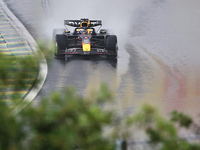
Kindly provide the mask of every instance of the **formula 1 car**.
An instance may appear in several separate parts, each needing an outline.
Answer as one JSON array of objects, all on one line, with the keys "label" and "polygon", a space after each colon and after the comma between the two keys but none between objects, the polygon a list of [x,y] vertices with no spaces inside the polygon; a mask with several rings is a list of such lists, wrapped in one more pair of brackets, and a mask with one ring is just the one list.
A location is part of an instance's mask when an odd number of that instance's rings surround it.
[{"label": "formula 1 car", "polygon": [[[102,22],[103,21],[99,20],[79,19],[81,20],[65,20],[64,23],[66,29],[54,29],[53,37],[55,44],[55,56],[70,55],[105,55],[108,57],[117,57],[118,52],[117,37],[116,35],[110,35],[107,30],[103,29],[102,28],[98,34],[95,30],[95,27],[100,26],[99,30],[102,26]],[[67,28],[67,26],[75,27],[74,31],[71,33]]]}]

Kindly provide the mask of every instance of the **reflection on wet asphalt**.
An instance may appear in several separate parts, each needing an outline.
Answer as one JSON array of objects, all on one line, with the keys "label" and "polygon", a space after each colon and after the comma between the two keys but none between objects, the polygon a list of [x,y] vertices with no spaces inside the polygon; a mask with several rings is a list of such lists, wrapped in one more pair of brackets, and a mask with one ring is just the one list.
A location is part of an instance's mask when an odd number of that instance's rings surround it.
[{"label": "reflection on wet asphalt", "polygon": [[[200,73],[199,69],[200,64],[199,57],[199,46],[200,32],[199,28],[200,18],[199,16],[200,12],[198,7],[200,4],[199,0],[189,1],[185,0],[181,1],[157,0],[150,1],[136,0],[131,0],[124,3],[117,1],[117,8],[123,6],[124,10],[120,11],[113,9],[113,12],[106,14],[106,10],[110,10],[109,2],[104,12],[100,9],[94,10],[96,4],[92,2],[89,10],[93,10],[93,13],[85,11],[82,15],[91,18],[101,18],[107,27],[113,29],[118,36],[119,44],[119,57],[115,60],[108,60],[104,58],[94,57],[73,57],[66,61],[62,59],[55,59],[49,69],[47,79],[44,86],[36,100],[40,101],[41,97],[49,95],[52,90],[62,92],[63,88],[70,85],[74,86],[77,90],[78,94],[86,96],[90,90],[99,86],[100,82],[106,82],[109,86],[116,94],[116,101],[114,105],[109,107],[116,110],[123,115],[133,114],[144,103],[149,103],[156,106],[165,114],[175,109],[183,111],[190,114],[197,115],[199,112],[200,100]],[[51,5],[50,18],[45,18],[44,24],[40,21],[44,19],[41,16],[45,17],[41,1],[23,0],[18,0],[18,4],[13,0],[6,0],[7,4],[26,26],[34,37],[43,37],[47,29],[47,37],[51,37],[52,29],[56,27],[62,27],[64,18],[79,19],[81,14],[75,13],[69,13],[73,7],[66,9],[65,5],[61,6],[61,2],[50,0],[48,5]],[[33,2],[36,9],[31,11],[31,5]],[[70,6],[74,5],[74,1],[69,1]],[[121,22],[118,21],[120,16]],[[124,29],[128,29],[127,33]],[[63,13],[60,13],[61,9]],[[38,25],[40,28],[38,31]]]},{"label": "reflection on wet asphalt", "polygon": [[[42,91],[42,95],[47,96],[51,90],[61,91],[67,86],[72,86],[76,88],[78,94],[85,96],[84,95],[85,91],[88,85],[90,79],[96,77],[94,78],[98,78],[103,81],[102,82],[107,80],[109,82],[114,77],[112,76],[116,76],[117,60],[108,60],[103,58],[95,57],[97,58],[92,57],[76,56],[69,58],[66,60],[63,58],[56,58],[52,64],[49,71],[50,75],[48,75],[47,80],[44,87]],[[95,73],[100,72],[97,74]]]}]

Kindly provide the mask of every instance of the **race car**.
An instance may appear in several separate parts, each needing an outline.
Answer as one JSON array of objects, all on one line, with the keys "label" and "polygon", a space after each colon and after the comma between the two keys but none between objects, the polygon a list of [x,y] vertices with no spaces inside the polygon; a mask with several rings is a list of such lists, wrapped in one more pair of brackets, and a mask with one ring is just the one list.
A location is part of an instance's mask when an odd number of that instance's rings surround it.
[{"label": "race car", "polygon": [[[55,56],[77,55],[105,55],[108,57],[117,57],[118,53],[117,35],[110,35],[106,29],[101,29],[100,32],[96,32],[96,27],[100,25],[99,30],[102,26],[102,22],[103,21],[99,20],[79,19],[81,20],[64,20],[65,29],[54,29],[53,37],[55,44]],[[74,31],[70,32],[67,28],[67,26],[75,27]]]}]

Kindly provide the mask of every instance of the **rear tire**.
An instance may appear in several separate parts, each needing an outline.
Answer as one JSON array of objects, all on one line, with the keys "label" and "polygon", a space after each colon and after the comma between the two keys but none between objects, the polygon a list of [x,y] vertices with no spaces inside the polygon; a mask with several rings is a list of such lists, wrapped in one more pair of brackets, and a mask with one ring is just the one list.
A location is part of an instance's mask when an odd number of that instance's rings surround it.
[{"label": "rear tire", "polygon": [[109,54],[108,56],[107,54],[107,57],[114,58],[116,58],[118,54],[117,51],[118,51],[117,40],[117,36],[115,35],[110,35],[106,37],[106,49]]},{"label": "rear tire", "polygon": [[61,56],[61,51],[64,51],[67,47],[67,40],[65,35],[63,35],[57,34],[55,38],[56,42],[55,40],[55,53],[54,51],[55,56]]}]

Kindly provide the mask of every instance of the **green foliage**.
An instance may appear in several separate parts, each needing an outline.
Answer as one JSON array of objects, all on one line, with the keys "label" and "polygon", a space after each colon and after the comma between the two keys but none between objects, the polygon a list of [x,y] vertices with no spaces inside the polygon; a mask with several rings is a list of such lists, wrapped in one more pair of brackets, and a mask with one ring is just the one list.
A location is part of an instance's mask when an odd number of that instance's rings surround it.
[{"label": "green foliage", "polygon": [[[104,133],[105,127],[111,127],[114,123],[113,121],[117,120],[115,113],[111,111],[103,111],[99,104],[109,101],[113,98],[112,94],[108,91],[106,86],[103,83],[99,91],[97,93],[98,97],[92,101],[79,96],[75,92],[74,88],[67,88],[64,95],[54,92],[48,97],[42,100],[40,105],[36,107],[32,104],[29,105],[17,115],[13,116],[8,106],[3,103],[0,103],[0,115],[1,119],[0,130],[0,149],[7,150],[19,150],[23,149],[36,150],[41,150],[45,149],[52,150],[72,150],[78,148],[84,150],[114,150],[115,146],[114,144],[116,139],[119,139],[119,135],[114,138]],[[129,126],[134,125],[139,126],[139,128],[145,131],[150,143],[157,147],[157,149],[164,150],[178,149],[183,150],[196,150],[200,149],[199,145],[191,143],[186,140],[179,137],[177,132],[178,132],[173,121],[162,118],[154,107],[145,104],[144,107],[132,118],[129,117],[126,123],[123,123],[124,126]],[[121,133],[120,128],[118,128],[118,132]],[[121,138],[123,134],[119,134]],[[180,116],[187,116],[183,114]],[[181,114],[177,112],[177,114]],[[172,117],[174,119],[173,114]]]},{"label": "green foliage", "polygon": [[[100,101],[113,98],[107,91],[107,87],[103,84],[97,94],[99,97],[95,100],[91,102],[86,100],[82,97],[78,96],[72,88],[67,88],[64,96],[55,92],[51,94],[51,96],[42,100],[40,105],[36,107],[31,104],[23,110],[15,117],[10,113],[10,108],[3,104],[0,113],[3,124],[0,124],[0,129],[1,131],[0,138],[4,140],[0,140],[0,148],[7,150],[11,144],[7,142],[12,142],[15,150],[21,149],[40,150],[46,149],[51,150],[71,150],[77,147],[82,149],[93,150],[114,150],[114,143],[113,139],[109,137],[104,135],[103,129],[106,127],[111,126],[114,116],[113,112],[109,111],[103,111],[99,105],[96,104]],[[21,142],[23,139],[24,143]]]},{"label": "green foliage", "polygon": [[189,128],[193,122],[191,117],[182,113],[175,111],[174,110],[171,114],[171,121],[178,123],[181,127],[184,127]]},{"label": "green foliage", "polygon": [[[22,96],[20,96],[19,91],[23,91],[28,89],[31,88],[30,85],[36,85],[38,81],[35,80],[37,76],[38,72],[38,63],[37,59],[33,56],[18,57],[12,56],[8,56],[1,54],[0,55],[0,98],[3,99],[22,99]],[[9,97],[6,97],[7,94],[8,96],[7,92],[9,92],[11,93]]]},{"label": "green foliage", "polygon": [[[28,78],[34,75],[33,74],[33,73],[37,74],[38,70],[38,63],[36,58],[32,56],[27,56],[18,58],[13,56],[8,56],[0,54],[0,82],[2,85],[6,85],[9,83],[9,79],[13,78],[14,80],[15,78],[13,85],[15,85],[15,90],[19,88],[19,87],[24,88],[26,83],[24,79]],[[12,73],[12,77],[11,75]]]},{"label": "green foliage", "polygon": [[18,150],[22,149],[23,141],[25,139],[25,135],[23,127],[23,124],[17,120],[19,118],[14,117],[11,113],[9,107],[4,103],[0,101],[0,116],[1,120],[0,127],[0,150]]},{"label": "green foliage", "polygon": [[191,125],[192,121],[191,117],[188,116],[184,114],[177,112],[176,111],[172,112],[172,118],[171,120],[167,120],[160,116],[155,108],[149,105],[144,105],[140,112],[137,113],[131,121],[129,117],[128,123],[129,122],[130,124],[130,122],[138,126],[140,129],[145,130],[146,134],[149,138],[149,142],[155,146],[158,146],[158,149],[163,150],[170,150],[174,149],[181,150],[190,150],[194,149],[195,150],[200,149],[200,146],[196,144],[191,143],[184,139],[178,136],[178,130],[175,125],[174,122],[178,122],[179,123],[181,127],[185,127],[187,128]]}]

